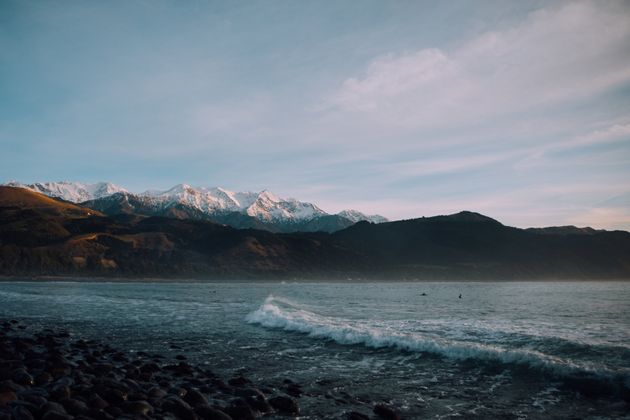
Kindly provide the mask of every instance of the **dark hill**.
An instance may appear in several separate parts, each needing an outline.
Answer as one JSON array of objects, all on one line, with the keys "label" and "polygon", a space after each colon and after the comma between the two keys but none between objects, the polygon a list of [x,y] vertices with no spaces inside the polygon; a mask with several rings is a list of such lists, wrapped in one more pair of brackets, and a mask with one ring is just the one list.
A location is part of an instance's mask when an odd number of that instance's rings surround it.
[{"label": "dark hill", "polygon": [[17,188],[3,187],[0,191],[0,276],[100,276],[182,278],[215,278],[396,279],[630,279],[630,232],[611,232],[574,228],[519,229],[505,226],[493,219],[471,212],[377,224],[362,222],[335,233],[276,233],[253,229],[237,229],[205,220],[139,215],[131,211],[117,211],[111,216]]},{"label": "dark hill", "polygon": [[403,278],[437,278],[482,279],[486,278],[527,279],[547,278],[551,279],[574,278],[630,278],[630,233],[621,231],[597,231],[592,229],[568,230],[564,228],[530,229],[519,229],[505,226],[495,220],[474,212],[462,212],[454,215],[415,219],[379,224],[359,223],[333,235],[337,242],[348,248],[360,250],[371,261],[376,261],[372,269],[383,276]]}]

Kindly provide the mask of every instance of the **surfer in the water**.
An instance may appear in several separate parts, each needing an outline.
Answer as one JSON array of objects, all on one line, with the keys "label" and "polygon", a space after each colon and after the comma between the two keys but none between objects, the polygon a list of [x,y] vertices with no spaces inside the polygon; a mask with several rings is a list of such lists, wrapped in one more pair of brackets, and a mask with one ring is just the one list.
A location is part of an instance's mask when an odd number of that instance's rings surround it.
[{"label": "surfer in the water", "polygon": [[462,299],[462,295],[460,293],[459,295],[459,299]]}]

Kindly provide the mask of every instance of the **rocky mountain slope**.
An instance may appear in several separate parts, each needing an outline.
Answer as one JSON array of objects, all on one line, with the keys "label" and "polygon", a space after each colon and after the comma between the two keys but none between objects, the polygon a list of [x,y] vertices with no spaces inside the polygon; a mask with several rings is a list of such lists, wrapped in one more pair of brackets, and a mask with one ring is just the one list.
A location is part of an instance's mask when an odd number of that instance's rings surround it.
[{"label": "rocky mountain slope", "polygon": [[202,220],[181,219],[123,213],[111,216],[19,188],[0,187],[0,276],[75,276],[140,277],[215,279],[247,278],[320,279],[437,280],[445,279],[464,280],[607,279],[630,279],[630,233],[623,231],[588,231],[569,229],[524,230],[505,226],[493,219],[471,212],[377,224],[362,221],[335,233],[275,233],[254,229],[237,229]]}]

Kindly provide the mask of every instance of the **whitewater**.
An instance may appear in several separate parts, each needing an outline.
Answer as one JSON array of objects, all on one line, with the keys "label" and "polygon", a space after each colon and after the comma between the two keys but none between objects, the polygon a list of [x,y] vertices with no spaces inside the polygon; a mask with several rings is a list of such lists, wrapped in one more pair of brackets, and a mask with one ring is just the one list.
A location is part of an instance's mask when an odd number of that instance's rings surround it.
[{"label": "whitewater", "polygon": [[[307,334],[311,337],[331,340],[341,344],[360,345],[376,348],[392,348],[401,350],[432,353],[459,360],[476,359],[506,363],[524,364],[563,375],[582,374],[591,374],[596,378],[613,380],[619,378],[622,383],[630,385],[630,369],[609,367],[603,363],[599,364],[590,360],[580,361],[560,355],[547,354],[538,350],[515,347],[510,344],[515,331],[492,328],[492,333],[496,336],[502,335],[506,337],[503,344],[485,344],[488,340],[481,339],[464,341],[443,337],[453,329],[453,323],[431,324],[432,332],[414,333],[411,324],[398,322],[389,324],[356,321],[322,316],[300,309],[298,304],[285,299],[269,296],[261,307],[247,316],[247,321],[271,328],[278,328]],[[552,341],[561,341],[564,346],[581,347],[586,354],[589,346],[577,341],[564,340],[558,337],[545,337]],[[620,344],[617,351],[624,352],[624,358],[630,358],[630,347],[626,344]],[[476,327],[480,337],[488,332]],[[552,352],[554,345],[548,345],[547,350]],[[531,335],[527,337],[533,344],[534,340]],[[425,327],[420,320],[417,327]],[[592,349],[597,349],[596,344],[591,344]],[[500,341],[495,338],[494,342]]]},{"label": "whitewater", "polygon": [[106,339],[129,351],[184,352],[193,361],[210,365],[224,374],[242,373],[260,382],[275,386],[288,379],[302,384],[306,392],[300,403],[307,418],[326,418],[352,411],[370,415],[373,402],[383,402],[399,407],[405,418],[630,418],[630,282],[589,282],[309,283],[147,283],[16,282],[0,284],[0,316],[17,318],[44,326],[63,326],[79,337]]}]

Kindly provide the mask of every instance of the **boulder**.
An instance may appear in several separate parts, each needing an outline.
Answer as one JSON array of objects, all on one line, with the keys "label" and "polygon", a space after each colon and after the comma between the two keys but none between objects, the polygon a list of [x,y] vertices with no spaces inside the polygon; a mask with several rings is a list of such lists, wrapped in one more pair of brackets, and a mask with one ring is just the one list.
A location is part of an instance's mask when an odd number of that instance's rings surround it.
[{"label": "boulder", "polygon": [[209,406],[199,406],[195,408],[195,412],[198,416],[200,418],[204,420],[232,420],[231,416],[220,410]]},{"label": "boulder", "polygon": [[376,404],[373,410],[376,415],[384,419],[389,420],[400,420],[400,415],[391,407],[387,405],[383,404]]},{"label": "boulder", "polygon": [[299,407],[296,400],[290,397],[286,396],[277,396],[269,399],[269,404],[276,409],[281,412],[291,414],[299,414]]}]

